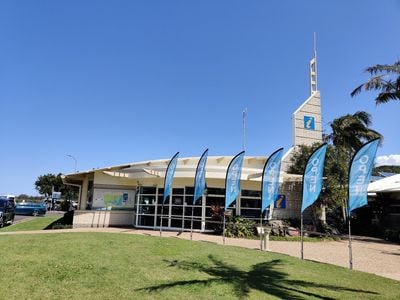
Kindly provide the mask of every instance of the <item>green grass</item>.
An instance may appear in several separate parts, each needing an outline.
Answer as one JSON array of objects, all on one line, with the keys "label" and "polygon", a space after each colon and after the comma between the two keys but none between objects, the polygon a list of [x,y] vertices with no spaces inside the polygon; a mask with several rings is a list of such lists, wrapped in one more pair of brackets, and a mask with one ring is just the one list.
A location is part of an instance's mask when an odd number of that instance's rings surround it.
[{"label": "green grass", "polygon": [[1,228],[0,232],[21,231],[39,230],[43,230],[44,229],[52,223],[57,220],[61,218],[63,216],[55,215],[51,215],[53,216],[49,216],[37,217],[33,219],[27,221],[23,221],[19,223]]},{"label": "green grass", "polygon": [[0,236],[2,251],[0,284],[3,296],[8,299],[198,299],[400,299],[400,282],[369,274],[350,270],[326,264],[300,260],[289,256],[235,247],[217,245],[210,243],[135,235],[103,233],[60,233],[54,234]]}]

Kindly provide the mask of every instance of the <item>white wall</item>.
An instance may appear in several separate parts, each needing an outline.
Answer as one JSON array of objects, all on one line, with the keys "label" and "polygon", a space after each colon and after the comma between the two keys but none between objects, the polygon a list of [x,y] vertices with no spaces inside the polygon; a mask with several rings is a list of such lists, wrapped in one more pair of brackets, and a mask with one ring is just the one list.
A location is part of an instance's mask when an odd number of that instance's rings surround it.
[{"label": "white wall", "polygon": [[74,214],[73,227],[76,228],[88,227],[93,228],[99,228],[113,226],[133,226],[134,222],[134,211],[75,211]]}]

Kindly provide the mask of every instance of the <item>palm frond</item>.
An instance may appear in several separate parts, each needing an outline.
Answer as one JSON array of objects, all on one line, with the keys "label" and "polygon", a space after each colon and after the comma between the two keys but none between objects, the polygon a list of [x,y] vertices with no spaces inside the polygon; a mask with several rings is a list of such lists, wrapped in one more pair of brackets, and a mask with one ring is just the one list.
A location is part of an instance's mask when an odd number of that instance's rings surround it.
[{"label": "palm frond", "polygon": [[400,100],[400,91],[396,92],[398,93],[387,92],[383,92],[379,93],[377,97],[375,99],[376,104],[383,104],[388,102],[392,100]]},{"label": "palm frond", "polygon": [[362,90],[369,91],[374,90],[379,92],[378,96],[375,99],[376,104],[380,104],[388,102],[392,100],[400,100],[400,76],[394,75],[392,74],[400,74],[400,59],[391,65],[383,64],[378,64],[374,66],[368,67],[365,71],[369,73],[373,76],[366,82],[362,84],[357,87],[349,94],[353,97],[362,92]]},{"label": "palm frond", "polygon": [[360,85],[356,88],[350,93],[351,97],[353,97],[360,93],[361,93],[362,89],[364,85],[365,84],[362,84]]},{"label": "palm frond", "polygon": [[382,78],[386,75],[378,75],[380,76],[375,76],[370,79],[365,83],[362,84],[352,91],[350,95],[353,97],[358,94],[361,93],[362,89],[365,89],[366,91],[373,90],[379,90],[384,88],[386,83],[386,81]]},{"label": "palm frond", "polygon": [[385,65],[378,64],[374,66],[368,67],[365,71],[373,75],[380,73],[391,73],[400,74],[400,61],[398,61],[393,64],[394,65],[389,65],[385,64]]},{"label": "palm frond", "polygon": [[384,80],[381,78],[385,75],[379,75],[381,76],[376,76],[371,78],[365,83],[364,84],[364,88],[366,91],[373,90],[377,90],[385,88],[385,86],[387,83],[388,82]]},{"label": "palm frond", "polygon": [[372,116],[368,113],[364,111],[359,111],[354,114],[353,113],[353,117],[358,121],[360,121],[364,124],[360,124],[360,128],[361,127],[369,126],[371,124],[372,120]]}]

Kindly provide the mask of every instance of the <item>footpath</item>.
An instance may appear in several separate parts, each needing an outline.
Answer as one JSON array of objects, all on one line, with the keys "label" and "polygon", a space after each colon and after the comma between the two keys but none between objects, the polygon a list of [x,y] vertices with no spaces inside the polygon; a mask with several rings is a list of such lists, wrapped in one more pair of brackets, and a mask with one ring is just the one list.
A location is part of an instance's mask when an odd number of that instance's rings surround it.
[{"label": "footpath", "polygon": [[[352,241],[353,255],[353,269],[360,271],[371,273],[400,281],[400,245],[385,242],[380,240],[359,237]],[[348,240],[342,240],[340,241],[312,242],[304,242],[304,259],[342,266],[347,268],[349,263]],[[79,232],[102,232],[128,234],[138,234],[150,236],[160,236],[159,231],[135,229],[117,228],[78,228],[74,229],[45,230],[35,231],[2,232],[0,235],[31,234],[48,234],[68,232],[68,233]],[[269,251],[288,255],[300,258],[300,242],[274,241],[269,241]],[[260,251],[260,241],[256,240],[233,238],[225,238],[225,246],[235,246],[253,249]],[[193,233],[193,241],[208,242],[219,244],[223,244],[222,236],[198,233]],[[169,238],[177,238],[190,240],[190,232],[182,232],[162,231],[162,237]]]}]

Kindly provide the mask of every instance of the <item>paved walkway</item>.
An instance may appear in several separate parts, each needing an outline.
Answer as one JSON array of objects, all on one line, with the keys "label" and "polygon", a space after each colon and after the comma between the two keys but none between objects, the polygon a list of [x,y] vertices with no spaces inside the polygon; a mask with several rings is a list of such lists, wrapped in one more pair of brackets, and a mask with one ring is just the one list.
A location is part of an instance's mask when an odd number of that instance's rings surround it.
[{"label": "paved walkway", "polygon": [[[383,242],[375,239],[361,238],[357,238],[352,242],[353,252],[353,268],[360,271],[372,273],[382,276],[400,281],[400,245]],[[344,267],[348,267],[349,256],[348,245],[348,241],[341,241],[317,242],[304,242],[304,258],[308,260],[312,260],[336,265]],[[68,232],[103,232],[133,234],[139,234],[153,236],[159,236],[159,231],[134,229],[108,228],[78,228],[75,229],[36,231],[2,232],[0,235],[21,234],[38,234]],[[269,250],[273,252],[281,253],[296,257],[300,257],[300,242],[269,241]],[[231,246],[238,246],[253,249],[260,249],[260,240],[255,240],[226,238],[225,244]],[[222,237],[218,236],[198,233],[193,233],[193,240],[198,241],[203,241],[222,244]],[[162,236],[186,239],[190,239],[190,233],[186,232],[182,233],[167,231],[163,231]]]}]

